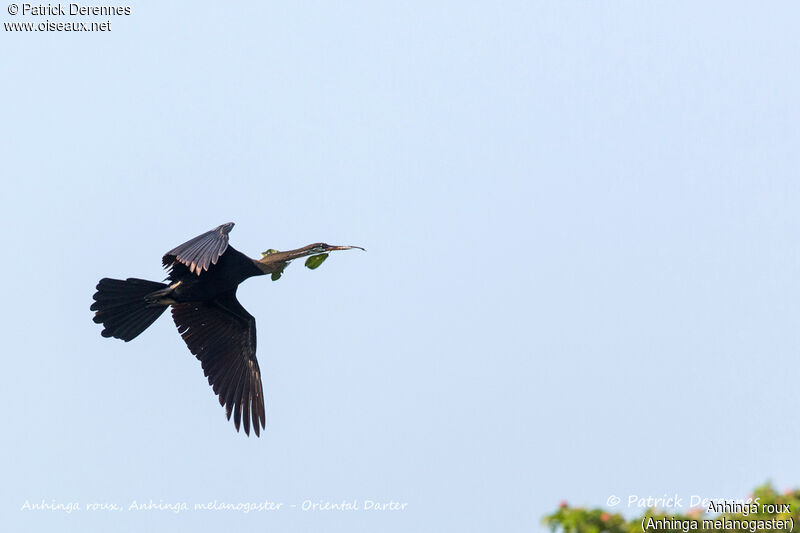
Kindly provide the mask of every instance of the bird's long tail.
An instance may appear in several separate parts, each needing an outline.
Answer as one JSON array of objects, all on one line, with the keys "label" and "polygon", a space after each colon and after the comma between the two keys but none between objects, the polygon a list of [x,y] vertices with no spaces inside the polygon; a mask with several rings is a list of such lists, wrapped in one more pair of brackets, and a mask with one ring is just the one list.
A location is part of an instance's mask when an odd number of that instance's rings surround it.
[{"label": "bird's long tail", "polygon": [[127,342],[135,338],[151,325],[164,311],[169,305],[154,304],[146,299],[149,294],[166,288],[167,284],[134,278],[123,280],[104,278],[99,281],[92,305],[89,310],[95,311],[94,322],[104,324],[101,336],[118,338]]}]

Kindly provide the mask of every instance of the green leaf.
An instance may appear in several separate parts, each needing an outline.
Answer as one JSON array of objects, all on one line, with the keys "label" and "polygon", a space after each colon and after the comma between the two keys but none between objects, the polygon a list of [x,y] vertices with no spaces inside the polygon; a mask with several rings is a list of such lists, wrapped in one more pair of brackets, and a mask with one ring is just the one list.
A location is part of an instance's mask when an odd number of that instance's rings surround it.
[{"label": "green leaf", "polygon": [[281,270],[282,271],[277,271],[272,273],[271,275],[271,279],[274,281],[277,281],[282,275],[283,271]]},{"label": "green leaf", "polygon": [[316,255],[308,257],[305,263],[306,267],[313,270],[317,268],[325,261],[329,254],[327,252],[322,254]]},{"label": "green leaf", "polygon": [[262,259],[267,256],[278,252],[278,250],[273,249],[269,249],[263,252],[262,253]]}]

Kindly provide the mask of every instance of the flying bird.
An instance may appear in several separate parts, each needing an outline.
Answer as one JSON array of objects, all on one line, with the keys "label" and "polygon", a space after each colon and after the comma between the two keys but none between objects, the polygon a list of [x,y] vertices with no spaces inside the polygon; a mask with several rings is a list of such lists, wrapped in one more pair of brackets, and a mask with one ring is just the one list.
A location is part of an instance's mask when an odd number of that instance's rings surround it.
[{"label": "flying bird", "polygon": [[232,414],[237,432],[243,424],[245,433],[249,436],[251,421],[256,436],[260,436],[260,428],[265,428],[265,411],[261,377],[256,355],[256,325],[254,317],[248,313],[236,298],[236,291],[240,283],[251,277],[269,274],[276,281],[292,260],[308,256],[305,265],[312,269],[319,266],[331,251],[361,248],[356,246],[335,246],[319,243],[284,252],[271,249],[262,253],[262,259],[251,259],[228,244],[229,234],[235,223],[229,222],[200,235],[167,252],[162,259],[163,267],[168,269],[167,284],[135,278],[123,280],[104,278],[99,281],[90,310],[95,311],[93,321],[105,326],[100,335],[130,341],[143,332],[169,307],[178,330],[190,351],[200,360],[204,373],[230,420]]}]

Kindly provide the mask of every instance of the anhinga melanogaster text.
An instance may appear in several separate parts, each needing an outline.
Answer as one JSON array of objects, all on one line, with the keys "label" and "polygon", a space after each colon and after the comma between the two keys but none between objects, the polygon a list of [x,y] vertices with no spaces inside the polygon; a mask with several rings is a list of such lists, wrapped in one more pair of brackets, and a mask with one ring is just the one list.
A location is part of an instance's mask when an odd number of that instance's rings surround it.
[{"label": "anhinga melanogaster text", "polygon": [[254,317],[247,312],[235,297],[238,285],[250,277],[271,274],[273,280],[278,279],[286,266],[294,259],[310,256],[305,265],[315,269],[327,256],[327,252],[361,247],[349,246],[333,246],[323,243],[312,244],[299,249],[283,252],[272,250],[263,253],[260,260],[251,259],[228,245],[228,236],[235,223],[227,223],[190,240],[166,253],[161,262],[169,271],[166,284],[134,278],[123,280],[104,278],[98,283],[91,310],[95,311],[94,322],[103,324],[102,336],[119,338],[127,342],[138,336],[171,305],[173,319],[188,348],[201,362],[203,370],[230,419],[232,413],[237,432],[241,421],[248,436],[251,420],[256,436],[265,425],[265,410],[260,372],[256,356],[256,330]]}]

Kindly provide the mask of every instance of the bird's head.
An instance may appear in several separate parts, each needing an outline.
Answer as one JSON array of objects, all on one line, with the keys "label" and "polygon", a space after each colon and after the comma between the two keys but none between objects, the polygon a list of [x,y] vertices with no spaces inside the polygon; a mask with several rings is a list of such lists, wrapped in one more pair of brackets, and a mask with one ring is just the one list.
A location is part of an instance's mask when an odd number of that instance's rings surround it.
[{"label": "bird's head", "polygon": [[324,243],[316,243],[300,249],[297,251],[303,250],[307,248],[308,250],[297,256],[298,257],[323,253],[327,253],[331,251],[354,249],[364,250],[364,248],[356,246],[334,246]]}]

